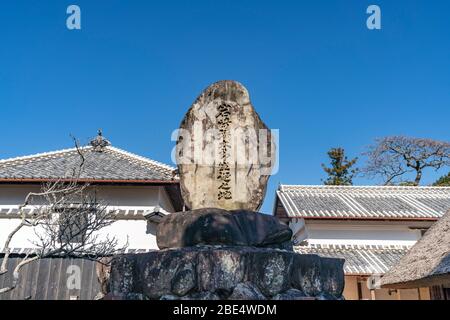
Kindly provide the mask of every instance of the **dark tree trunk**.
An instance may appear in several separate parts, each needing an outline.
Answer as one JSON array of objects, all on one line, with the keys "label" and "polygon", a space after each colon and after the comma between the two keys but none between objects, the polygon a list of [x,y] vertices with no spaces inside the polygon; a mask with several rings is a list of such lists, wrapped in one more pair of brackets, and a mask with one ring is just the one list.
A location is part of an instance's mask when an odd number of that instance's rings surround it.
[{"label": "dark tree trunk", "polygon": [[418,170],[417,171],[415,181],[415,185],[418,186],[420,185],[420,183],[422,176],[422,170],[420,169]]}]

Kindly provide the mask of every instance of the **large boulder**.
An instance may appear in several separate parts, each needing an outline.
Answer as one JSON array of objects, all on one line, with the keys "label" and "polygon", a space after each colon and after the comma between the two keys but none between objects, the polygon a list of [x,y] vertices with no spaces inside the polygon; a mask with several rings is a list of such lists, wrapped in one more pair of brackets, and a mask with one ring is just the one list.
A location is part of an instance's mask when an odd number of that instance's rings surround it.
[{"label": "large boulder", "polygon": [[220,208],[230,210],[238,209],[256,211],[260,208],[265,195],[268,180],[276,161],[275,143],[271,133],[254,109],[250,101],[249,93],[243,85],[234,81],[221,81],[213,84],[201,93],[186,114],[180,126],[175,155],[179,173],[181,190],[184,201],[190,209],[212,208]]},{"label": "large boulder", "polygon": [[165,216],[158,225],[157,232],[157,244],[160,249],[189,247],[199,245],[222,245],[245,246],[268,247],[275,247],[288,249],[292,248],[291,240],[292,232],[288,225],[285,224],[275,217],[255,212],[242,210],[230,211],[219,209],[201,209],[192,211],[175,213]]}]

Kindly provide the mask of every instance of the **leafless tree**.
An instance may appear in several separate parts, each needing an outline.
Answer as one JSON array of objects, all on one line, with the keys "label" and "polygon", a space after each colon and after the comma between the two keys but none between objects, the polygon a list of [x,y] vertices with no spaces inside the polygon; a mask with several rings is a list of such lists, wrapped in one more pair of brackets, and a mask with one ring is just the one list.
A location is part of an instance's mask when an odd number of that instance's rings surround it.
[{"label": "leafless tree", "polygon": [[365,154],[368,158],[366,167],[362,171],[363,175],[372,178],[378,175],[382,177],[385,185],[397,184],[406,182],[405,178],[410,174],[414,175],[414,180],[409,183],[418,186],[422,179],[424,170],[428,168],[437,170],[450,165],[450,143],[446,142],[429,139],[414,138],[402,136],[393,136],[375,140],[377,142],[370,146]]},{"label": "leafless tree", "polygon": [[84,148],[80,148],[74,139],[80,159],[79,163],[68,171],[67,176],[58,180],[44,184],[40,192],[32,192],[27,195],[24,201],[18,208],[18,213],[21,219],[16,228],[8,235],[4,247],[4,256],[0,268],[0,277],[12,271],[7,269],[11,249],[10,245],[14,237],[21,229],[28,228],[36,235],[36,240],[32,242],[35,248],[32,252],[23,257],[12,272],[13,280],[11,285],[0,289],[0,294],[8,292],[14,289],[18,283],[21,269],[26,265],[37,260],[52,256],[65,257],[80,257],[100,261],[108,261],[104,258],[123,251],[124,247],[119,248],[117,238],[100,237],[97,231],[115,222],[115,213],[107,209],[107,205],[98,199],[94,190],[88,184],[84,184],[78,181],[85,163]]}]

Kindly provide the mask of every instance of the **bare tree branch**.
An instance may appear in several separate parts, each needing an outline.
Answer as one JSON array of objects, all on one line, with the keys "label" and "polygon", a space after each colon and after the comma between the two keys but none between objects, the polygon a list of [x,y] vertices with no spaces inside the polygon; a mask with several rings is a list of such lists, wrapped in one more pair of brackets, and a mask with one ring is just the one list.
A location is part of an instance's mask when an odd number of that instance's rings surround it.
[{"label": "bare tree branch", "polygon": [[424,170],[428,168],[438,170],[446,166],[450,166],[450,143],[428,139],[413,138],[401,136],[393,136],[375,140],[375,144],[370,146],[365,154],[368,158],[367,166],[361,170],[362,174],[370,178],[381,176],[385,185],[396,184],[406,182],[404,179],[408,174],[414,174],[414,181],[409,182],[414,185],[419,185],[422,180]]},{"label": "bare tree branch", "polygon": [[[98,200],[95,189],[86,184],[79,183],[79,179],[82,173],[85,162],[84,148],[79,147],[78,141],[73,138],[80,160],[78,164],[68,170],[67,176],[62,179],[44,184],[40,192],[32,192],[28,194],[17,210],[20,217],[20,222],[8,236],[4,245],[4,255],[0,269],[0,277],[9,272],[7,267],[11,252],[11,243],[15,235],[24,228],[29,228],[33,230],[37,240],[32,242],[35,247],[33,254],[25,256],[12,271],[13,280],[11,285],[0,289],[0,294],[13,290],[18,284],[21,269],[26,265],[36,260],[52,256],[65,257],[82,257],[93,260],[101,260],[124,250],[126,246],[119,248],[117,239],[108,237],[104,238],[99,237],[98,231],[114,223],[116,218],[115,212],[109,211],[106,204]],[[32,214],[24,208],[33,206]]]}]

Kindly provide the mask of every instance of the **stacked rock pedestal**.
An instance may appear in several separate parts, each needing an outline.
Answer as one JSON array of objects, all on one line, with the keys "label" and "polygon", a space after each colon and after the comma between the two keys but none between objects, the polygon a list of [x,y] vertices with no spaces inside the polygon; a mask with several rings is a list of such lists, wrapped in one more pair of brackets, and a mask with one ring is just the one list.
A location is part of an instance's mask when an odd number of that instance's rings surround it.
[{"label": "stacked rock pedestal", "polygon": [[229,212],[217,209],[203,209],[173,214],[163,219],[158,228],[158,244],[165,249],[142,254],[130,254],[119,256],[113,260],[109,280],[110,296],[119,299],[221,300],[267,300],[341,299],[344,285],[343,260],[339,259],[324,258],[314,255],[303,255],[295,253],[290,244],[291,232],[288,227],[273,217],[254,212],[238,211]]},{"label": "stacked rock pedestal", "polygon": [[198,97],[182,121],[175,154],[179,171],[181,193],[184,201],[191,211],[170,214],[162,219],[158,226],[157,235],[158,247],[162,250],[141,254],[128,254],[113,258],[110,270],[100,275],[107,299],[179,299],[200,300],[227,299],[231,300],[248,299],[254,300],[341,299],[344,286],[343,259],[320,258],[315,255],[301,255],[294,252],[291,244],[292,232],[288,226],[274,217],[257,212],[263,201],[269,177],[276,162],[276,148],[272,134],[252,106],[248,92],[241,84],[233,81],[220,81],[210,86]]}]

